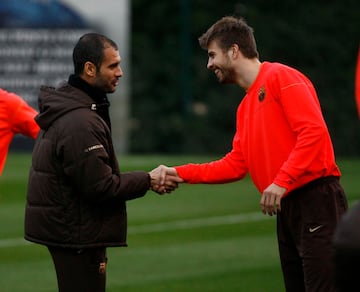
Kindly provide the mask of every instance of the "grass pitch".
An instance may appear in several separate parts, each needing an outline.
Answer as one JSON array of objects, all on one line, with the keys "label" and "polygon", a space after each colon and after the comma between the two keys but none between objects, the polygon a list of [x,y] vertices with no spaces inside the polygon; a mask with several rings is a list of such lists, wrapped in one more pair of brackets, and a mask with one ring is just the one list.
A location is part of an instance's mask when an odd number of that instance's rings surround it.
[{"label": "grass pitch", "polygon": [[[259,291],[274,292],[284,291],[278,255],[275,231],[275,218],[262,215],[259,206],[260,196],[247,178],[239,182],[221,185],[182,185],[173,194],[161,196],[150,192],[143,198],[128,202],[128,217],[129,223],[128,240],[129,248],[108,248],[107,291],[238,291],[255,292]],[[57,291],[55,271],[46,247],[28,243],[22,239],[27,175],[31,159],[29,154],[12,153],[9,157],[0,184],[0,292]],[[150,170],[160,164],[175,165],[187,162],[197,162],[208,161],[216,157],[160,156],[134,156],[118,157],[122,171],[141,170]],[[338,162],[343,174],[342,182],[351,204],[359,199],[360,159],[345,159]]]}]

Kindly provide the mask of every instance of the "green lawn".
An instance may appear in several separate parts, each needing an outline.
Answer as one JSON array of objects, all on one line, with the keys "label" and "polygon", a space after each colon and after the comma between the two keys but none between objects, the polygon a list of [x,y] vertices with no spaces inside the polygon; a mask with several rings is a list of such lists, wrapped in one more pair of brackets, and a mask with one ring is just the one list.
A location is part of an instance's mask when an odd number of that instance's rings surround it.
[{"label": "green lawn", "polygon": [[[107,291],[255,291],[278,292],[284,291],[278,256],[275,232],[275,218],[262,215],[259,208],[260,197],[248,178],[240,182],[222,185],[182,185],[172,194],[162,196],[149,192],[144,198],[128,202],[129,231],[128,236],[129,248],[114,248],[108,249]],[[10,154],[0,184],[0,292],[56,291],[56,278],[50,256],[45,247],[25,242],[22,237],[27,174],[30,163],[30,154]],[[186,162],[196,162],[207,161],[213,157],[159,156],[134,156],[118,157],[123,171],[137,170],[150,170],[160,163],[174,165]],[[343,173],[342,183],[352,204],[359,199],[360,173],[360,159],[342,159],[338,163]]]}]

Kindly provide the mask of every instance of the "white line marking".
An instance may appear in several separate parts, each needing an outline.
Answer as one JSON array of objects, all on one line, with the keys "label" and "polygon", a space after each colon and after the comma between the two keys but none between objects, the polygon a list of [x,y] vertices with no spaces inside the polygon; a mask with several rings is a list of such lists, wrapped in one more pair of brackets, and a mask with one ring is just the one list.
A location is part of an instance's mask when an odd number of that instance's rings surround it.
[{"label": "white line marking", "polygon": [[[270,219],[274,217],[264,215],[260,212],[255,212],[251,213],[237,214],[233,215],[217,216],[203,218],[191,219],[179,220],[154,224],[150,224],[134,226],[129,226],[128,231],[129,234],[142,234],[175,230],[181,230],[212,226],[227,225],[241,223],[260,221]],[[31,244],[31,243],[22,238],[9,238],[7,239],[0,239],[0,248],[13,247],[18,246],[22,246]]]},{"label": "white line marking", "polygon": [[190,229],[209,226],[213,226],[234,224],[238,223],[259,221],[271,218],[270,216],[266,216],[259,212],[252,212],[254,213],[249,213],[232,215],[218,216],[195,219],[180,220],[155,224],[144,225],[136,226],[129,227],[128,234],[140,234],[173,230]]},{"label": "white line marking", "polygon": [[6,239],[1,239],[0,242],[0,248],[5,248],[9,247],[22,246],[26,245],[31,244],[31,243],[27,241],[23,238],[10,238]]}]

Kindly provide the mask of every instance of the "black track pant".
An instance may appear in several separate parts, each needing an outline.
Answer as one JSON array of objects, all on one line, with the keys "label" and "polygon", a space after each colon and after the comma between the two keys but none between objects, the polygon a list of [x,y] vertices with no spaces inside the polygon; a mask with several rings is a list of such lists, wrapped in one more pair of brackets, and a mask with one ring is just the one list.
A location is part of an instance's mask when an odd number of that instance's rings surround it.
[{"label": "black track pant", "polygon": [[53,247],[48,247],[55,266],[57,277],[59,292],[105,292],[106,286],[106,265],[107,261],[106,254],[106,248],[76,249],[69,249]]},{"label": "black track pant", "polygon": [[336,227],[342,214],[347,210],[347,201],[343,190],[337,178],[333,177],[326,177],[312,182],[307,185],[288,194],[281,202],[281,211],[277,216],[277,225],[279,249],[281,262],[285,283],[286,291],[293,292],[335,292],[334,272],[332,239]]}]

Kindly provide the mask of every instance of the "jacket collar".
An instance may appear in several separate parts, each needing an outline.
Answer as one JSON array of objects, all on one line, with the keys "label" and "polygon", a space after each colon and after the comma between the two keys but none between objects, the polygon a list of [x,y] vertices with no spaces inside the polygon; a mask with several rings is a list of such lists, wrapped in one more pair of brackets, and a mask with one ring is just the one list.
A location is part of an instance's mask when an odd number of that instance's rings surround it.
[{"label": "jacket collar", "polygon": [[80,77],[77,75],[73,74],[69,76],[68,83],[72,86],[86,93],[95,103],[95,104],[96,105],[92,104],[91,109],[96,111],[103,119],[111,130],[111,126],[109,114],[109,109],[110,103],[107,97],[106,93],[96,88],[95,88],[89,84]]}]

